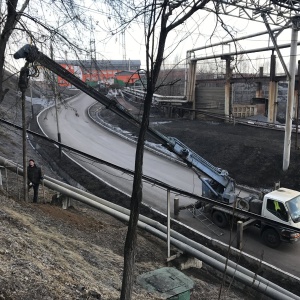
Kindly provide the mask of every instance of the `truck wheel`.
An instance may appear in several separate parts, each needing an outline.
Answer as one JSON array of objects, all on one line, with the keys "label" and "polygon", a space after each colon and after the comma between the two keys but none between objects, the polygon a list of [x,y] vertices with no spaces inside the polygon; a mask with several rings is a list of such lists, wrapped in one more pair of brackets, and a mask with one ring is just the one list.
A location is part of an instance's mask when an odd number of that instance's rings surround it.
[{"label": "truck wheel", "polygon": [[227,227],[228,225],[228,220],[225,214],[226,213],[220,212],[222,211],[215,210],[212,214],[212,219],[213,221],[218,227],[223,228]]},{"label": "truck wheel", "polygon": [[262,238],[264,242],[268,247],[273,248],[278,248],[281,243],[281,241],[279,235],[274,229],[270,228],[269,228],[262,232]]}]

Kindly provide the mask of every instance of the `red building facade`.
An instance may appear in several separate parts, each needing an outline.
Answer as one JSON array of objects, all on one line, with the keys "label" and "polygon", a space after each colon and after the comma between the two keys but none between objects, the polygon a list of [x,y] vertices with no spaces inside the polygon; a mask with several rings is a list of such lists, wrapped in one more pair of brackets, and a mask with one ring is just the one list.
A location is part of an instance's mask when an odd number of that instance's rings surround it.
[{"label": "red building facade", "polygon": [[[98,84],[102,84],[109,85],[113,84],[115,79],[115,74],[120,72],[129,70],[129,74],[135,73],[136,70],[140,69],[140,60],[113,60],[83,61],[77,61],[73,60],[71,61],[55,61],[58,63],[64,68],[79,78],[83,81],[93,86]],[[63,87],[71,87],[71,84],[62,78],[58,76],[58,84]],[[135,76],[133,80],[135,81],[138,77]]]}]

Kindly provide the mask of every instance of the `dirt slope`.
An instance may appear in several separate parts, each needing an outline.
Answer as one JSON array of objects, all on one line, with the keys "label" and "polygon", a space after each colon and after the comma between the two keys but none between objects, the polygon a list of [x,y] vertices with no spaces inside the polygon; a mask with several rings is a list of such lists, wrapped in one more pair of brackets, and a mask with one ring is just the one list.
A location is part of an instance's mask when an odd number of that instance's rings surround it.
[{"label": "dirt slope", "polygon": [[[280,181],[282,186],[299,189],[299,165],[300,161],[299,150],[291,149],[291,160],[288,172],[282,172],[284,132],[274,131],[240,125],[236,125],[203,121],[189,121],[177,120],[166,124],[158,125],[159,130],[164,133],[168,134],[173,133],[181,140],[197,153],[216,166],[220,167],[229,171],[230,176],[235,179],[238,183],[260,188],[268,188],[273,187],[275,181]],[[185,127],[186,122],[191,125]]]},{"label": "dirt slope", "polygon": [[[215,166],[219,167],[228,171],[231,177],[235,179],[237,183],[257,188],[273,188],[275,182],[280,181],[282,186],[298,190],[300,190],[300,184],[299,180],[300,170],[299,166],[300,162],[300,154],[299,149],[295,149],[295,134],[292,135],[292,140],[290,156],[290,164],[289,168],[286,172],[282,171],[284,132],[236,124],[236,125],[223,123],[217,120],[201,119],[191,121],[189,118],[167,118],[154,109],[150,119],[150,127],[162,133],[167,136],[173,136],[177,138],[198,154]],[[127,131],[131,131],[137,136],[137,130],[125,121],[116,116],[107,110],[103,110],[101,114],[101,118]],[[300,145],[300,140],[298,136],[298,145]]]},{"label": "dirt slope", "polygon": [[[105,214],[78,204],[73,209],[65,210],[49,204],[35,204],[16,201],[0,194],[1,207],[0,212],[0,257],[1,261],[0,272],[0,299],[63,299],[105,299],[110,300],[119,299],[122,278],[123,258],[123,250],[127,229],[127,225]],[[138,235],[138,246],[135,276],[166,266],[165,261],[167,249],[165,243],[149,234],[139,230]],[[217,299],[221,283],[214,271],[208,268],[202,270],[192,269],[183,272],[194,281],[195,286],[191,295],[191,300],[206,299]],[[229,288],[225,286],[220,299],[255,299],[251,296],[246,295],[234,287]],[[148,293],[135,283],[132,299],[161,299]]]}]

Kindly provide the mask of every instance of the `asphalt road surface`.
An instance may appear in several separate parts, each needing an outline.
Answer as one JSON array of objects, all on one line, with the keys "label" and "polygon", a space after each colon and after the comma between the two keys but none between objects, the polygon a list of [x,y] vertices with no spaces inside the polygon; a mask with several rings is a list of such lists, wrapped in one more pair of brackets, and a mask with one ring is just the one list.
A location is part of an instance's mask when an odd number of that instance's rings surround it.
[{"label": "asphalt road surface", "polygon": [[[128,169],[134,170],[135,150],[135,144],[119,137],[103,128],[90,119],[86,109],[96,101],[84,94],[81,95],[69,102],[67,107],[63,106],[58,109],[59,130],[61,134],[62,143],[104,160]],[[244,247],[243,251],[294,275],[300,278],[300,262],[298,258],[300,250],[300,243],[294,244],[283,244],[277,249],[272,249],[263,245],[259,237],[259,229],[253,227],[246,230],[244,236]],[[197,176],[190,169],[154,153],[145,150],[143,173],[178,188],[196,194],[201,194],[201,183]],[[131,194],[133,178],[125,174],[77,155],[71,157],[88,170],[109,184],[129,195]],[[205,227],[188,211],[184,210],[180,212],[178,220],[212,238],[217,239],[225,243],[231,243],[235,246],[236,235],[234,231],[230,236],[229,231],[217,228],[215,233]],[[167,211],[167,191],[159,187],[144,182],[143,187],[143,202],[148,205],[164,213]],[[44,133],[52,139],[57,139],[57,126],[55,109],[53,107],[46,110],[39,115],[39,122]],[[179,195],[180,205],[184,205],[196,202],[192,199],[188,199]],[[171,212],[175,195],[171,192]]]}]

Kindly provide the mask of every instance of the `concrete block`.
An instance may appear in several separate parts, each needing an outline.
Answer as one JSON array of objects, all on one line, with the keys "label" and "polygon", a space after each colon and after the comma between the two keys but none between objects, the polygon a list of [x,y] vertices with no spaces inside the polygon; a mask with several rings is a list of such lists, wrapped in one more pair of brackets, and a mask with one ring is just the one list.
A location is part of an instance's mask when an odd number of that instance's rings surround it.
[{"label": "concrete block", "polygon": [[51,203],[53,205],[61,206],[64,209],[68,209],[71,205],[72,207],[72,199],[65,195],[59,193],[54,195],[53,195]]},{"label": "concrete block", "polygon": [[62,208],[64,209],[68,209],[71,205],[71,199],[69,197],[65,196],[63,196],[62,199]]},{"label": "concrete block", "polygon": [[182,270],[188,269],[191,268],[196,268],[201,269],[202,267],[202,261],[194,257],[189,256],[185,254],[183,255],[182,255],[173,260],[172,263],[177,269]]},{"label": "concrete block", "polygon": [[181,263],[180,261],[179,269],[182,270],[188,269],[191,268],[196,268],[201,269],[202,267],[202,261],[199,260],[199,259],[192,257],[185,257],[185,258]]}]

